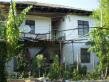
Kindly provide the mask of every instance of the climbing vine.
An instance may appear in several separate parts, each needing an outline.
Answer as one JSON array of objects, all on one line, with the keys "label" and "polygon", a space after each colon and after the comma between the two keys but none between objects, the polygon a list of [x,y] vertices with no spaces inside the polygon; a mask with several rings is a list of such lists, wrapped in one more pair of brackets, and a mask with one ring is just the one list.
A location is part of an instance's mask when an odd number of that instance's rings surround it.
[{"label": "climbing vine", "polygon": [[8,53],[8,58],[13,56],[14,54],[15,56],[16,51],[19,47],[18,43],[19,39],[19,33],[20,35],[19,30],[18,26],[19,28],[26,16],[26,13],[33,7],[31,6],[30,6],[25,9],[20,13],[22,14],[17,14],[16,9],[16,4],[14,0],[13,2],[11,2],[9,13],[6,25],[6,31],[5,38],[7,43]]},{"label": "climbing vine", "polygon": [[99,9],[94,12],[94,17],[97,21],[97,25],[98,24],[96,28],[95,29],[91,31],[90,36],[91,42],[91,46],[90,50],[96,53],[96,57],[97,56],[99,60],[98,69],[101,74],[102,79],[103,78],[106,78],[108,73],[109,61],[109,0],[100,0],[100,5]]},{"label": "climbing vine", "polygon": [[[8,59],[13,58],[11,57],[15,56],[16,52],[19,47],[18,40],[19,42],[19,37],[20,33],[19,32],[19,28],[26,16],[26,13],[33,7],[31,6],[30,6],[25,9],[19,14],[17,14],[16,9],[16,3],[15,1],[11,1],[9,12],[8,18],[6,20],[6,25],[3,25],[3,23],[0,23],[0,82],[7,82],[6,77],[6,73],[5,75],[6,71],[5,64],[6,63]],[[0,19],[2,18],[0,15]],[[1,12],[0,14],[1,16]],[[4,21],[3,19],[2,21]],[[2,41],[1,39],[2,37]]]}]

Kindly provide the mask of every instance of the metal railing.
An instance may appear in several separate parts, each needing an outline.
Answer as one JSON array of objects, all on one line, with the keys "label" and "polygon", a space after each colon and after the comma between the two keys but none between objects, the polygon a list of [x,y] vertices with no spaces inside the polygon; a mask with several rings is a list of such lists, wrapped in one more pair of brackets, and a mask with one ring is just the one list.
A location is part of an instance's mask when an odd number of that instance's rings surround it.
[{"label": "metal railing", "polygon": [[[80,29],[84,29],[82,28],[72,28],[74,29],[70,29],[62,30],[54,29],[50,31],[47,33],[27,33],[21,32],[21,36],[20,34],[21,38],[29,38],[37,40],[65,40],[67,36],[68,37],[71,36],[73,39],[74,36],[79,37],[84,37],[82,38],[87,37],[85,38],[90,37],[88,35],[90,34],[87,33],[83,35],[81,34],[82,35],[78,34],[78,30]],[[91,29],[93,28],[89,28],[89,32]],[[74,33],[75,31],[76,33],[77,34]],[[69,35],[67,35],[68,33]]]},{"label": "metal railing", "polygon": [[46,38],[46,40],[50,39],[50,37],[48,33],[40,34],[31,33],[27,33],[21,32],[20,34],[20,38],[28,38],[38,40],[38,39],[41,40],[45,40]]}]

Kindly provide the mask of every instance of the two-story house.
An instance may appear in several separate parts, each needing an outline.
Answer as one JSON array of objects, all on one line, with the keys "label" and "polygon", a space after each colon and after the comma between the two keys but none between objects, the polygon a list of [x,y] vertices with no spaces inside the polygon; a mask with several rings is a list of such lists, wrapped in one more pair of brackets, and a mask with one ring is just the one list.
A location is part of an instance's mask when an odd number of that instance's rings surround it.
[{"label": "two-story house", "polygon": [[[75,62],[81,63],[82,65],[86,65],[89,70],[94,68],[98,61],[97,62],[97,58],[94,53],[91,53],[87,51],[90,46],[90,45],[87,44],[89,40],[88,32],[95,26],[95,22],[94,19],[90,16],[92,13],[92,11],[85,10],[68,7],[60,5],[48,4],[43,3],[39,3],[36,1],[20,1],[22,2],[17,2],[17,8],[18,12],[25,8],[32,3],[33,7],[29,13],[28,14],[26,19],[19,28],[22,33],[21,36],[20,40],[24,42],[26,46],[27,53],[29,54],[31,58],[38,54],[43,54],[46,58],[48,63],[52,62],[53,56],[54,55],[58,54],[60,58],[60,62],[63,63],[65,63],[67,65],[73,64]],[[3,5],[4,7],[4,11],[7,15],[7,13],[9,9],[9,2],[0,2],[0,5]],[[8,69],[12,71],[13,71],[14,66],[13,65],[13,61],[11,61],[7,66]]]}]

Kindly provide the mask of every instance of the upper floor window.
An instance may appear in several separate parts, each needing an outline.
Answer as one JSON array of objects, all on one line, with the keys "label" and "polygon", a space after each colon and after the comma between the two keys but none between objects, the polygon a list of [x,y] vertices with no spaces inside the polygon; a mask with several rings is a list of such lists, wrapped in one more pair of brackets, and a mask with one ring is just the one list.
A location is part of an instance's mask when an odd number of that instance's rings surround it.
[{"label": "upper floor window", "polygon": [[88,48],[81,48],[81,63],[90,63],[90,52],[88,52]]},{"label": "upper floor window", "polygon": [[88,21],[78,20],[78,34],[80,35],[84,35],[88,34],[89,30],[89,22]]},{"label": "upper floor window", "polygon": [[25,23],[25,25],[28,25],[31,29],[32,30],[28,33],[33,33],[34,35],[35,31],[35,21],[33,20],[26,20]]}]

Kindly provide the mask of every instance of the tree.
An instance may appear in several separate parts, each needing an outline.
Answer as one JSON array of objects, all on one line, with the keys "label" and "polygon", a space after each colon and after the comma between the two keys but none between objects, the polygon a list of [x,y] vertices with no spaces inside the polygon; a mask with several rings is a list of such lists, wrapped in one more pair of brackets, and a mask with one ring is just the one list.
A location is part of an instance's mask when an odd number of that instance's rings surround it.
[{"label": "tree", "polygon": [[37,55],[35,59],[35,63],[36,63],[39,70],[39,78],[40,76],[40,70],[44,63],[44,56],[42,54],[38,54],[40,55]]},{"label": "tree", "polygon": [[[1,31],[0,33],[1,33],[0,35],[4,35],[3,39],[4,40],[0,41],[0,82],[7,82],[6,79],[5,70],[5,66],[6,60],[12,58],[14,55],[15,57],[16,52],[19,47],[18,43],[19,39],[19,33],[20,35],[18,27],[21,25],[26,16],[26,13],[33,7],[31,6],[30,6],[25,9],[20,13],[22,14],[17,14],[16,11],[16,5],[15,1],[11,1],[9,12],[8,18],[7,19],[5,27],[4,25],[4,30],[3,30],[4,32]],[[0,23],[0,29],[2,29],[2,25]]]},{"label": "tree", "polygon": [[3,41],[4,35],[4,28],[5,30],[4,26],[5,28],[4,21],[5,17],[3,15],[2,11],[0,9],[0,82],[6,82],[6,74],[5,69],[6,55],[6,44],[4,40]]},{"label": "tree", "polygon": [[104,78],[106,78],[109,65],[109,0],[100,0],[100,4],[99,9],[94,12],[94,17],[97,21],[97,25],[98,23],[97,27],[96,27],[92,30],[90,34],[91,44],[90,50],[96,53],[97,58],[98,56],[99,62],[98,67],[99,71]]},{"label": "tree", "polygon": [[26,13],[33,7],[31,6],[30,6],[25,9],[20,13],[22,14],[17,14],[16,9],[16,5],[15,1],[13,1],[10,6],[10,8],[8,17],[6,25],[6,28],[5,39],[7,43],[8,53],[8,58],[11,58],[14,54],[15,56],[16,51],[19,47],[18,40],[19,42],[19,34],[20,36],[19,28],[26,16]]},{"label": "tree", "polygon": [[53,63],[51,64],[50,69],[48,75],[48,77],[52,80],[56,80],[60,78],[61,74],[61,67],[59,62],[59,58],[58,55],[55,55],[54,60],[53,58]]},{"label": "tree", "polygon": [[[4,37],[4,31],[5,27],[4,29],[5,25],[5,22],[4,22],[6,18],[5,17],[3,14],[3,12],[4,11],[0,10],[0,39],[3,39]],[[0,8],[1,8],[1,7],[0,6]]]}]

